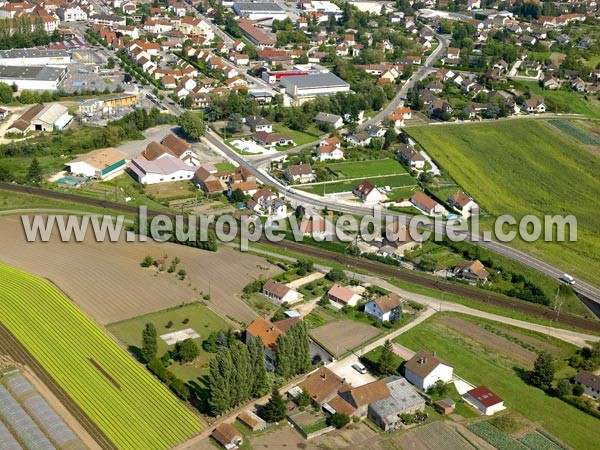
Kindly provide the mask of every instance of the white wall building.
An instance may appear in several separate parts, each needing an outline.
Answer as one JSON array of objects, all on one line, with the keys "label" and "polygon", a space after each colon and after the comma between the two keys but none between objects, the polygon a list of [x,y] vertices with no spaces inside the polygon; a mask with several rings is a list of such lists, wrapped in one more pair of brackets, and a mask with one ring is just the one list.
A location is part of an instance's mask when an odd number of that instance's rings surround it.
[{"label": "white wall building", "polygon": [[435,385],[439,379],[445,383],[452,381],[453,373],[453,367],[442,361],[433,354],[423,350],[417,353],[406,363],[405,370],[405,378],[420,389],[426,391]]},{"label": "white wall building", "polygon": [[66,165],[71,173],[88,177],[100,179],[106,178],[124,169],[126,164],[126,155],[113,148],[105,148],[96,150],[80,156]]},{"label": "white wall building", "polygon": [[170,155],[153,161],[138,159],[132,160],[129,166],[131,173],[137,181],[143,184],[153,184],[186,180],[190,180],[193,178],[196,168],[188,165],[176,157]]}]

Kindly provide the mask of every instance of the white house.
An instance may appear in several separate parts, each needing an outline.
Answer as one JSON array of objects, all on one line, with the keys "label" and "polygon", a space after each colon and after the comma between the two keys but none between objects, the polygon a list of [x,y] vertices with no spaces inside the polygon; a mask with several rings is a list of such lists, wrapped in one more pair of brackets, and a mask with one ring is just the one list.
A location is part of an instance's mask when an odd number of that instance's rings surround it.
[{"label": "white house", "polygon": [[485,415],[490,416],[505,409],[503,402],[504,401],[485,386],[480,386],[467,392],[463,396],[464,399],[478,409]]},{"label": "white house", "polygon": [[363,181],[353,190],[353,194],[362,200],[366,203],[377,203],[383,199],[383,195],[379,191],[374,185],[367,181]]},{"label": "white house", "polygon": [[344,154],[341,148],[341,144],[340,139],[334,136],[320,142],[317,148],[317,158],[321,161],[335,160],[344,158]]},{"label": "white house", "polygon": [[439,215],[444,213],[445,208],[434,200],[425,194],[419,191],[417,191],[410,200],[413,205],[425,213],[429,215]]},{"label": "white house", "polygon": [[405,365],[405,378],[420,389],[426,391],[435,385],[436,381],[441,381],[445,383],[452,381],[453,373],[453,367],[447,364],[435,356],[436,355],[420,349]]},{"label": "white house", "polygon": [[320,123],[330,125],[332,128],[337,129],[341,128],[343,126],[344,122],[342,117],[334,114],[319,112],[315,118],[315,122],[319,124]]},{"label": "white house", "polygon": [[380,297],[370,302],[365,305],[365,313],[374,317],[382,322],[394,322],[401,319],[402,315],[402,301],[400,297],[395,294],[391,293]]},{"label": "white house", "polygon": [[300,294],[296,291],[283,284],[273,280],[268,280],[263,287],[262,292],[266,297],[274,301],[278,304],[282,304],[285,302],[289,304],[294,303],[300,300],[301,298]]},{"label": "white house", "polygon": [[479,206],[474,200],[463,193],[456,193],[449,198],[449,204],[463,214],[479,214]]},{"label": "white house", "polygon": [[312,168],[310,164],[299,164],[295,165],[291,165],[286,168],[284,173],[285,178],[289,181],[298,182],[300,183],[311,182],[315,180],[315,176],[313,172]]},{"label": "white house", "polygon": [[70,173],[98,179],[103,179],[123,169],[126,164],[126,155],[123,153],[113,148],[106,148],[93,151],[78,157],[66,165],[69,169]]},{"label": "white house", "polygon": [[175,156],[167,155],[152,161],[144,159],[136,159],[132,160],[129,169],[134,178],[140,183],[145,184],[152,184],[185,180],[190,180],[193,178],[196,168],[187,164]]}]

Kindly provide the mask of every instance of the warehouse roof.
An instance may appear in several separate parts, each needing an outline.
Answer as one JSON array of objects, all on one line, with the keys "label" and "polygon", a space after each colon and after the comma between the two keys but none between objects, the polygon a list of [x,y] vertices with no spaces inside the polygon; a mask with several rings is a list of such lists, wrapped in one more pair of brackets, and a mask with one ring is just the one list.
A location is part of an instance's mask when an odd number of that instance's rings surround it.
[{"label": "warehouse roof", "polygon": [[9,50],[0,50],[0,58],[31,58],[54,57],[69,57],[69,52],[65,50],[61,49],[11,49]]},{"label": "warehouse roof", "polygon": [[38,80],[41,81],[54,81],[60,78],[65,70],[64,68],[60,68],[44,66],[8,66],[0,65],[0,79]]},{"label": "warehouse roof", "polygon": [[345,86],[349,87],[349,84],[331,72],[327,72],[325,73],[320,73],[297,76],[286,77],[281,83],[285,84],[295,85],[299,89],[331,87]]},{"label": "warehouse roof", "polygon": [[255,2],[257,3],[247,2],[237,2],[233,4],[239,11],[262,12],[262,11],[269,12],[285,12],[280,6],[275,3]]}]

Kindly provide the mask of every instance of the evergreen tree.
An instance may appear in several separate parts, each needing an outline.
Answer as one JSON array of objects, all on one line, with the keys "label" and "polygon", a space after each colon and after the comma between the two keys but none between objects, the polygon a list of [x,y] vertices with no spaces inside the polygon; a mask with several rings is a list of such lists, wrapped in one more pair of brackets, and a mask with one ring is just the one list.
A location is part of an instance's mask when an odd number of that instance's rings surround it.
[{"label": "evergreen tree", "polygon": [[217,354],[211,361],[209,365],[208,383],[209,389],[208,405],[212,415],[217,416],[231,408],[232,401],[231,396],[231,374],[236,369],[231,359],[231,355],[229,349],[225,349]]},{"label": "evergreen tree", "polygon": [[286,417],[286,410],[285,403],[278,389],[274,388],[272,392],[272,395],[267,404],[263,407],[262,414],[264,419],[269,422],[278,422],[282,420]]},{"label": "evergreen tree", "polygon": [[378,369],[382,375],[389,375],[395,372],[394,362],[394,356],[393,349],[391,341],[387,339],[384,344],[378,360]]},{"label": "evergreen tree", "polygon": [[252,386],[253,382],[252,377],[251,367],[249,359],[248,347],[239,341],[235,341],[230,344],[229,350],[232,360],[235,364],[235,369],[231,375],[230,389],[231,407],[237,406],[248,399],[251,395]]},{"label": "evergreen tree", "polygon": [[252,397],[259,397],[265,394],[268,389],[268,384],[267,374],[264,357],[264,348],[261,342],[256,339],[251,339],[248,345],[249,354],[250,358],[250,362],[253,378],[251,393]]},{"label": "evergreen tree", "polygon": [[157,333],[155,328],[152,323],[146,323],[145,327],[142,333],[142,347],[141,352],[143,357],[146,361],[150,361],[156,358],[157,350]]},{"label": "evergreen tree", "polygon": [[28,170],[28,179],[29,183],[36,185],[40,184],[42,180],[42,170],[38,160],[35,156],[31,162],[30,166]]},{"label": "evergreen tree", "polygon": [[550,353],[543,351],[538,354],[538,356],[534,364],[534,368],[530,376],[530,380],[532,384],[543,389],[548,388],[551,384],[554,378],[555,368],[554,359]]},{"label": "evergreen tree", "polygon": [[285,379],[290,378],[292,371],[290,354],[292,353],[289,337],[284,334],[280,334],[277,339],[277,351],[275,355],[275,373]]},{"label": "evergreen tree", "polygon": [[298,397],[297,400],[298,406],[303,407],[309,406],[311,401],[311,399],[310,395],[307,390],[303,388],[301,393]]}]

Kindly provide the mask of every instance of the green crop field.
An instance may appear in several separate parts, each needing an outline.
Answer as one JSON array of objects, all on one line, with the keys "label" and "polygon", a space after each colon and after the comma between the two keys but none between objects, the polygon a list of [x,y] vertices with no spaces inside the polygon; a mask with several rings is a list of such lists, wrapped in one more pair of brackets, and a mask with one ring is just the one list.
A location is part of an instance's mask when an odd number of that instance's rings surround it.
[{"label": "green crop field", "polygon": [[[545,242],[541,240],[529,244],[516,239],[511,244],[568,272],[594,283],[600,278],[600,222],[597,216],[597,211],[600,204],[600,182],[597,177],[598,159],[579,145],[560,135],[547,125],[535,120],[520,120],[478,124],[435,127],[412,127],[409,132],[456,182],[472,195],[484,211],[496,217],[505,214],[513,215],[517,220],[530,213],[542,219],[546,215],[574,215],[577,220],[578,242]],[[482,228],[492,228],[493,220],[482,220]]]},{"label": "green crop field", "polygon": [[[525,81],[521,83],[529,88],[532,92],[545,98],[553,100],[561,104],[566,106],[571,113],[582,114],[588,117],[595,118],[600,118],[600,102],[593,96],[589,96],[590,100],[586,100],[582,94],[577,92],[562,90],[545,90],[541,87],[539,85],[537,81]],[[547,112],[550,113],[556,112],[549,109]]]},{"label": "green crop field", "polygon": [[[359,184],[361,180],[350,180],[348,181],[332,182],[299,186],[295,187],[295,188],[319,195],[329,194],[333,193],[350,192]],[[402,175],[392,175],[380,177],[368,177],[368,180],[377,187],[391,186],[389,187],[399,187],[412,186],[416,185],[415,179],[406,173]]]},{"label": "green crop field", "polygon": [[404,174],[407,170],[398,161],[391,159],[384,159],[380,160],[354,161],[328,164],[327,167],[341,177],[350,178],[371,177],[378,176]]},{"label": "green crop field", "polygon": [[585,145],[592,145],[596,146],[600,145],[600,139],[586,130],[580,126],[576,122],[564,119],[554,119],[547,122],[551,125],[563,132],[578,142]]},{"label": "green crop field", "polygon": [[[517,412],[546,430],[573,448],[582,449],[597,447],[596,435],[589,430],[596,429],[598,420],[591,416],[529,384],[518,375],[524,370],[521,363],[516,362],[511,352],[511,344],[507,339],[504,350],[498,349],[499,345],[494,345],[494,351],[483,335],[477,338],[463,334],[445,325],[446,316],[467,318],[466,316],[442,314],[430,318],[396,338],[395,341],[413,350],[425,349],[435,352],[453,366],[455,373],[476,386],[485,385],[502,398],[506,407]],[[525,333],[531,338],[535,338],[538,346],[550,344],[562,350],[552,352],[560,361],[568,352],[568,344],[561,343],[554,338],[544,337],[536,333],[520,330],[518,332]],[[494,327],[511,332],[518,330],[492,322]],[[472,322],[479,321],[473,317]]]},{"label": "green crop field", "polygon": [[168,449],[199,431],[200,425],[195,415],[177,400],[173,394],[133,359],[88,318],[67,298],[48,282],[13,268],[0,264],[0,284],[2,288],[2,299],[0,303],[0,319],[58,383],[89,416],[119,449]]}]

